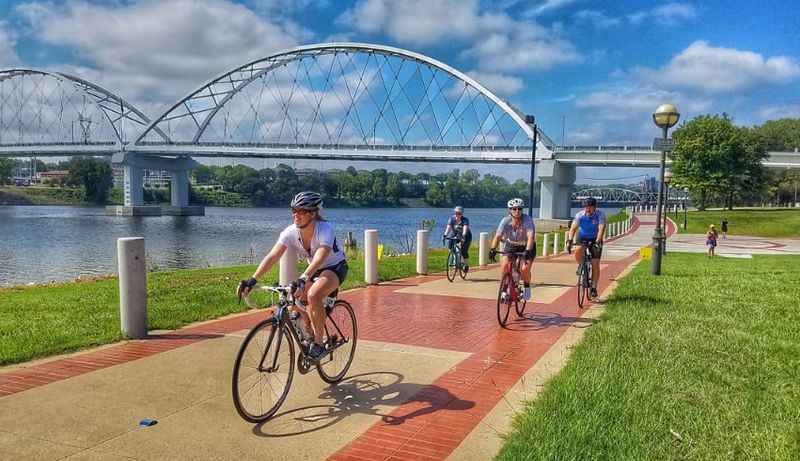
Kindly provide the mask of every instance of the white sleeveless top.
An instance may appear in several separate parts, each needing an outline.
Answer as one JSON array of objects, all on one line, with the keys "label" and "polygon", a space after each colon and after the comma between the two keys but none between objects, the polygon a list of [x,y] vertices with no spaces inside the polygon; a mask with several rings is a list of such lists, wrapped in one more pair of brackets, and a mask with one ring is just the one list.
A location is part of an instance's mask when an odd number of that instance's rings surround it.
[{"label": "white sleeveless top", "polygon": [[306,251],[301,240],[300,234],[300,230],[295,224],[291,224],[282,231],[277,242],[296,251],[297,255],[306,258],[307,262],[311,262],[317,250],[322,246],[330,247],[332,251],[322,264],[321,268],[329,267],[337,264],[346,259],[343,251],[338,245],[332,225],[326,221],[316,221],[314,233],[310,243],[310,251]]}]

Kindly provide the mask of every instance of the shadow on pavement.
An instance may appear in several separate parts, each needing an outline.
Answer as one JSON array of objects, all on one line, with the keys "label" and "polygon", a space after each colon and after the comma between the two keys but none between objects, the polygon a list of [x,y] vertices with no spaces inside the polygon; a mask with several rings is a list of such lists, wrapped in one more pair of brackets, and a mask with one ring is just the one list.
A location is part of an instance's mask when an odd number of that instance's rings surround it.
[{"label": "shadow on pavement", "polygon": [[[262,437],[284,437],[300,435],[320,430],[332,426],[349,416],[359,414],[379,416],[385,424],[399,425],[408,420],[444,409],[451,410],[464,410],[474,407],[475,402],[459,399],[447,390],[438,386],[403,382],[403,375],[395,372],[375,372],[350,376],[338,384],[329,386],[319,395],[319,399],[331,401],[326,404],[317,404],[293,409],[279,413],[268,421],[257,425],[253,429],[253,434]],[[396,407],[413,402],[428,403],[425,407],[419,408],[405,415],[398,416],[389,414],[395,410],[387,407]]]},{"label": "shadow on pavement", "polygon": [[586,328],[598,322],[599,320],[590,318],[571,316],[564,316],[558,313],[538,312],[533,312],[506,324],[506,329],[514,331],[534,331],[543,330],[552,327],[557,327],[570,326],[578,328]]}]

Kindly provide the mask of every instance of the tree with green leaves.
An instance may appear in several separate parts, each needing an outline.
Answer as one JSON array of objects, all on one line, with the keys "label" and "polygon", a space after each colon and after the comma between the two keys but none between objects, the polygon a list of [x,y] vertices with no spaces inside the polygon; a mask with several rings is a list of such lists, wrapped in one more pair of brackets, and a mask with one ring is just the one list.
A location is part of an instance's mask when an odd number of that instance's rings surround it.
[{"label": "tree with green leaves", "polygon": [[731,210],[735,201],[744,195],[765,186],[766,172],[761,162],[768,154],[762,137],[750,129],[735,126],[728,114],[700,116],[684,124],[673,133],[676,146],[670,155],[672,160],[673,184],[683,188],[688,188],[698,209],[704,209],[712,200],[719,199]]},{"label": "tree with green leaves", "polygon": [[785,118],[777,120],[772,120],[768,121],[754,129],[764,140],[768,151],[792,151],[796,149],[800,149],[800,118]]},{"label": "tree with green leaves", "polygon": [[15,166],[15,161],[11,159],[4,158],[0,158],[0,185],[8,184],[11,182],[11,178],[13,174],[13,170]]},{"label": "tree with green leaves", "polygon": [[110,164],[106,161],[88,157],[74,157],[69,164],[69,174],[67,180],[67,184],[74,186],[81,186],[84,188],[86,199],[94,203],[101,204],[105,203],[108,197],[109,192],[113,186],[113,173]]}]

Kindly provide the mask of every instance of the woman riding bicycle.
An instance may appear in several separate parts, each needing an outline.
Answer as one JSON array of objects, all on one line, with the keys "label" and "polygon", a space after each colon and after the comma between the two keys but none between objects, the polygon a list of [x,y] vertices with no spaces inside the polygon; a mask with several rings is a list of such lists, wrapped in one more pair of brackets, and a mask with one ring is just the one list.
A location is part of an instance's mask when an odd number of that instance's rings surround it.
[{"label": "woman riding bicycle", "polygon": [[[535,245],[536,241],[534,220],[522,212],[525,202],[520,198],[512,198],[507,204],[509,215],[504,217],[500,222],[490,248],[490,257],[494,260],[497,253],[496,249],[500,241],[504,241],[504,252],[525,252],[524,262],[520,270],[524,284],[523,298],[529,301],[531,294],[530,284],[531,280],[531,268],[535,255]],[[502,267],[503,273],[511,271],[511,258],[506,255],[502,255]]]},{"label": "woman riding bicycle", "polygon": [[[246,295],[256,284],[259,277],[270,270],[273,265],[278,262],[288,247],[294,249],[298,255],[304,256],[309,264],[297,282],[296,299],[307,299],[311,323],[314,335],[314,342],[309,349],[309,354],[312,359],[317,360],[325,355],[326,351],[323,342],[325,320],[324,299],[340,286],[347,274],[348,268],[343,250],[338,245],[332,225],[321,216],[322,200],[320,193],[305,191],[297,194],[290,203],[294,222],[283,230],[273,248],[264,258],[250,279],[242,281],[237,289],[237,295]],[[308,327],[308,321],[304,313],[300,313]]]}]

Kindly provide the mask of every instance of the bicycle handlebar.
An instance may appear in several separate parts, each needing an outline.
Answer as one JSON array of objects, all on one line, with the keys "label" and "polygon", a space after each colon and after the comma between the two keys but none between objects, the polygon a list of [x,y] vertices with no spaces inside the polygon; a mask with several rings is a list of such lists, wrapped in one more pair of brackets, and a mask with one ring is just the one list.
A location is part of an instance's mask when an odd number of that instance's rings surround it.
[{"label": "bicycle handlebar", "polygon": [[264,285],[254,285],[247,294],[243,296],[244,299],[247,306],[254,309],[262,307],[258,305],[249,298],[257,290],[278,294],[281,298],[286,298],[291,302],[293,302],[293,294],[297,287],[296,282],[292,282],[287,286],[279,285],[270,286]]}]

